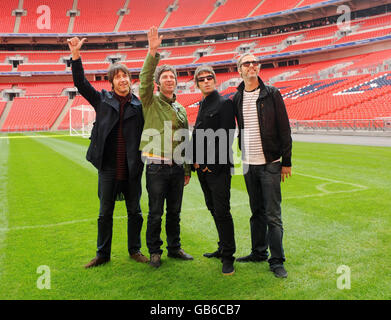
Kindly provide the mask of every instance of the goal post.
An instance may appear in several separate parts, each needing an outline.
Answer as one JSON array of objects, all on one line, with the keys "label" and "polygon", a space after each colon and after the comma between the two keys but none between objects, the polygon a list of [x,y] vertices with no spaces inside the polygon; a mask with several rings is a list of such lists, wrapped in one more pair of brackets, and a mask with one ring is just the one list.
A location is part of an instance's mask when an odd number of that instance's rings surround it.
[{"label": "goal post", "polygon": [[69,127],[70,133],[69,131],[70,136],[81,136],[85,138],[89,138],[90,136],[94,121],[96,116],[95,111],[91,105],[78,105],[80,106],[71,107],[69,113]]}]

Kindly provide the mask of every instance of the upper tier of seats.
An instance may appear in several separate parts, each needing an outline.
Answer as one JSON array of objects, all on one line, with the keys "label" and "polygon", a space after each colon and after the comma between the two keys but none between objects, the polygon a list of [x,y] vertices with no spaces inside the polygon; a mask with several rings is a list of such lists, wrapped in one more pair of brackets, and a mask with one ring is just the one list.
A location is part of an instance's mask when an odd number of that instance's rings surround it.
[{"label": "upper tier of seats", "polygon": [[[98,6],[96,0],[47,0],[43,2],[39,0],[23,0],[21,8],[18,8],[19,0],[7,0],[2,2],[2,18],[0,22],[0,33],[10,33],[14,32],[15,25],[19,25],[16,21],[14,11],[18,9],[24,12],[21,17],[18,33],[64,33],[105,32],[147,30],[152,24],[162,28],[168,28],[188,26],[197,26],[203,24],[234,20],[257,16],[306,6],[310,4],[325,2],[325,0],[286,0],[282,1],[268,0],[246,0],[246,6],[239,0],[226,0],[221,6],[216,6],[217,0],[194,1],[190,0],[168,0],[128,1],[122,0],[100,1]],[[71,21],[69,10],[76,10],[76,17]],[[50,24],[49,28],[43,27],[48,21],[43,20],[50,16]],[[126,14],[119,20],[120,9]],[[169,6],[173,9],[168,10]]]}]

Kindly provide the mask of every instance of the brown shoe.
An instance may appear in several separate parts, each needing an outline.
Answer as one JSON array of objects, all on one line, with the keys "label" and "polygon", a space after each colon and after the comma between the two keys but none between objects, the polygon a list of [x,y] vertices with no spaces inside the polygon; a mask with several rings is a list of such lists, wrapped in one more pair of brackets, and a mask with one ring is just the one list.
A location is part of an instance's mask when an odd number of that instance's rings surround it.
[{"label": "brown shoe", "polygon": [[161,265],[161,255],[159,254],[151,254],[151,256],[150,263],[149,263],[152,267],[159,268]]},{"label": "brown shoe", "polygon": [[141,252],[137,252],[137,253],[130,255],[130,258],[136,261],[136,262],[147,263],[149,262],[149,259],[142,254]]},{"label": "brown shoe", "polygon": [[84,266],[85,268],[89,268],[98,266],[106,263],[110,261],[110,258],[105,258],[97,256],[98,257],[93,258],[89,263]]}]

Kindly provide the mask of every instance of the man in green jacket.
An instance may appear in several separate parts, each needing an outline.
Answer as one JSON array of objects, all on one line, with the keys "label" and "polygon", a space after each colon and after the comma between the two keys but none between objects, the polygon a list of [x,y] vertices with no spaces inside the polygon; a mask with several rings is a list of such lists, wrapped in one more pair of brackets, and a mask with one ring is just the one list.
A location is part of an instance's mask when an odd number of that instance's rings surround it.
[{"label": "man in green jacket", "polygon": [[[188,123],[186,111],[176,100],[175,91],[177,84],[177,75],[175,69],[169,65],[157,66],[160,60],[160,55],[157,51],[163,38],[158,35],[157,27],[151,27],[148,33],[149,50],[140,74],[140,84],[139,93],[142,104],[145,123],[140,145],[140,149],[146,162],[146,186],[149,198],[149,211],[146,236],[148,248],[151,256],[150,265],[156,268],[160,267],[162,251],[160,247],[163,243],[160,237],[162,217],[164,208],[164,203],[166,199],[166,231],[168,256],[184,260],[190,260],[194,258],[181,249],[180,236],[180,213],[184,186],[189,183],[191,172],[190,165],[184,163],[184,150],[188,141]],[[154,94],[154,79],[160,92],[158,96]]]}]

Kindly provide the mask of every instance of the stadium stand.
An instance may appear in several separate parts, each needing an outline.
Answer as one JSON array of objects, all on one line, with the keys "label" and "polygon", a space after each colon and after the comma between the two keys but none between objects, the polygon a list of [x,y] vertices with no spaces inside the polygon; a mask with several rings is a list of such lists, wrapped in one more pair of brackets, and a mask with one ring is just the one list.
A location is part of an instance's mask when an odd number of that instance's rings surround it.
[{"label": "stadium stand", "polygon": [[[177,94],[178,101],[186,107],[190,123],[194,123],[198,110],[198,105],[201,95],[194,83],[192,73],[197,65],[205,63],[222,69],[217,74],[217,81],[221,94],[232,97],[240,80],[235,68],[235,62],[244,47],[264,62],[260,75],[264,81],[279,88],[284,98],[290,119],[295,120],[336,120],[373,119],[391,117],[391,49],[390,40],[384,39],[382,43],[387,44],[383,50],[379,44],[373,51],[357,46],[361,41],[391,35],[391,14],[386,12],[376,16],[361,16],[351,23],[351,32],[342,33],[334,21],[312,27],[308,25],[301,29],[282,29],[260,35],[211,41],[201,38],[200,43],[183,45],[180,39],[161,48],[163,56],[160,62],[178,66],[181,73],[178,78],[179,87]],[[76,8],[77,13],[73,20],[73,32],[102,32],[147,30],[152,24],[165,28],[176,28],[184,26],[198,26],[204,23],[216,23],[257,16],[306,6],[323,1],[305,0],[289,0],[281,2],[270,0],[248,0],[244,6],[240,0],[215,1],[209,0],[198,2],[187,0],[134,1],[116,0],[97,6],[91,6],[91,0],[65,0],[61,2],[51,0],[46,2],[57,22],[52,24],[52,32],[66,32],[72,25],[68,10]],[[69,107],[88,104],[79,94],[73,99],[64,96],[64,89],[73,88],[73,83],[60,77],[71,72],[64,60],[70,57],[68,50],[0,51],[0,75],[10,73],[15,76],[53,73],[59,76],[58,82],[32,83],[16,80],[0,85],[0,98],[7,99],[2,93],[5,89],[16,90],[18,93],[6,118],[2,114],[6,107],[6,101],[0,101],[1,131],[49,130],[55,122],[60,130],[69,129]],[[93,79],[95,74],[102,79],[110,64],[109,56],[114,56],[130,68],[135,78],[133,83],[136,94],[139,86],[137,76],[148,50],[143,45],[133,49],[123,45],[115,49],[95,49],[82,51],[82,57],[85,70]],[[3,12],[10,12],[0,22],[0,32],[12,32],[18,24],[11,12],[21,4],[26,12],[20,18],[19,32],[46,33],[50,31],[37,29],[36,19],[39,15],[36,11],[41,2],[37,0],[6,1]],[[319,62],[316,58],[302,59],[305,53],[322,51],[326,48],[333,48],[329,55],[323,55]],[[348,54],[335,54],[334,45],[346,45],[348,51],[351,41],[355,45]],[[111,90],[106,80],[92,82],[94,88]],[[7,58],[16,56],[23,59],[19,65],[12,66]],[[290,63],[290,54],[297,59],[298,63]],[[150,15],[145,19],[146,11]]]}]

